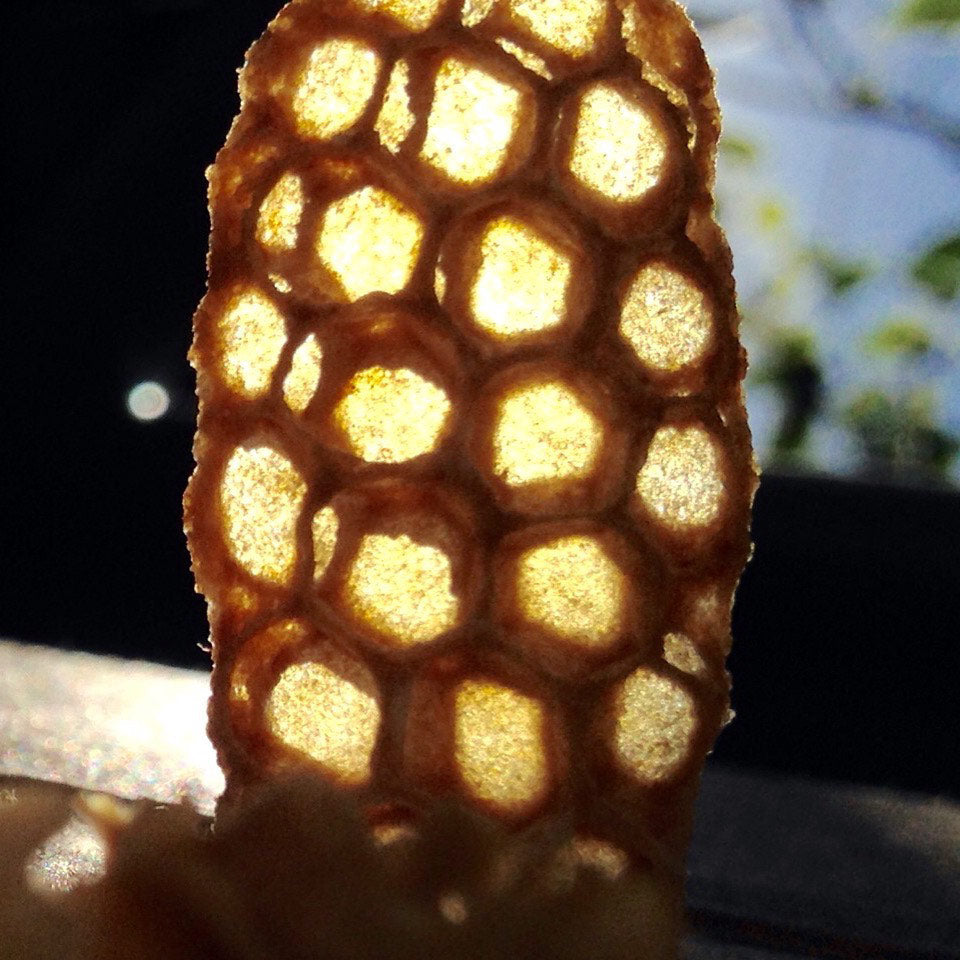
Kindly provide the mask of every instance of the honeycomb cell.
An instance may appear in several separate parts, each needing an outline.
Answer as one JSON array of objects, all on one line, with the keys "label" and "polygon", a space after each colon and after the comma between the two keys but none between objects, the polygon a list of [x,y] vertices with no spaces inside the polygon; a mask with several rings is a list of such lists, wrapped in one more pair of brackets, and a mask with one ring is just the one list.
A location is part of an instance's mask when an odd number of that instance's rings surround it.
[{"label": "honeycomb cell", "polygon": [[619,638],[623,627],[629,585],[625,575],[595,536],[573,535],[558,538],[527,550],[518,560],[515,589],[519,608],[529,621],[543,627],[564,640],[589,650],[607,648]]},{"label": "honeycomb cell", "polygon": [[303,71],[298,79],[291,103],[297,130],[303,136],[311,139],[328,140],[350,129],[363,114],[374,91],[381,65],[379,56],[373,48],[357,39],[349,37],[333,37],[324,41],[313,50]]},{"label": "honeycomb cell", "polygon": [[375,11],[384,13],[404,27],[414,32],[419,32],[427,29],[435,20],[445,0],[353,0],[359,8],[371,12]]},{"label": "honeycomb cell", "polygon": [[244,286],[235,291],[217,320],[218,358],[219,371],[226,385],[234,391],[247,399],[256,399],[268,390],[278,360],[287,338],[284,318],[272,300],[253,286]]},{"label": "honeycomb cell", "polygon": [[461,13],[461,21],[463,25],[468,27],[478,25],[488,17],[496,4],[496,0],[464,0]]},{"label": "honeycomb cell", "polygon": [[680,671],[696,676],[703,676],[706,672],[706,664],[693,642],[687,635],[677,632],[670,632],[665,635],[663,640],[665,661]]},{"label": "honeycomb cell", "polygon": [[457,767],[466,788],[472,796],[492,806],[501,814],[521,815],[543,798],[549,786],[549,775],[545,749],[545,720],[543,706],[539,701],[493,681],[468,679],[459,684],[454,697],[454,748]]},{"label": "honeycomb cell", "polygon": [[322,356],[322,348],[316,336],[311,332],[301,343],[294,352],[291,359],[291,365],[282,385],[283,398],[289,408],[296,413],[303,413],[309,404],[318,386],[321,374]]},{"label": "honeycomb cell", "polygon": [[408,90],[409,76],[409,64],[404,60],[400,60],[395,65],[388,79],[381,109],[375,123],[375,130],[382,144],[393,153],[397,153],[412,130],[416,119],[411,109]]},{"label": "honeycomb cell", "polygon": [[281,584],[289,582],[296,560],[295,527],[306,491],[306,484],[298,471],[285,456],[269,446],[236,447],[225,464],[219,490],[219,503],[225,542],[233,558],[251,576]]},{"label": "honeycomb cell", "polygon": [[517,217],[506,215],[492,220],[484,230],[480,244],[480,264],[471,288],[469,305],[473,322],[490,336],[500,339],[510,339],[556,327],[564,321],[572,270],[570,257]]},{"label": "honeycomb cell", "polygon": [[639,668],[629,675],[616,692],[614,703],[615,726],[613,748],[617,760],[627,773],[643,783],[658,783],[671,778],[689,756],[696,727],[696,706],[691,696],[681,685],[646,668]]},{"label": "honeycomb cell", "polygon": [[439,547],[419,542],[405,533],[394,535],[374,533],[363,536],[350,568],[345,587],[345,600],[351,612],[390,645],[405,648],[432,641],[458,624],[461,604],[452,589],[452,569],[450,559]]},{"label": "honeycomb cell", "polygon": [[321,262],[333,273],[350,302],[376,290],[395,295],[407,285],[416,264],[424,230],[420,218],[397,198],[381,188],[365,186],[335,201],[323,213],[315,250]]},{"label": "honeycomb cell", "polygon": [[705,429],[698,425],[679,426],[667,425],[659,428],[651,440],[645,461],[637,477],[636,491],[642,504],[655,520],[671,530],[682,532],[710,526],[720,517],[725,498],[725,479],[722,459],[717,443]]},{"label": "honeycomb cell", "polygon": [[574,852],[580,865],[593,871],[605,879],[612,881],[617,879],[625,873],[629,865],[628,857],[624,852],[612,844],[596,838],[587,836],[576,836],[573,841]]},{"label": "honeycomb cell", "polygon": [[443,390],[409,369],[390,369],[377,365],[358,371],[348,383],[345,394],[336,406],[334,419],[347,438],[353,453],[367,462],[384,463],[399,463],[432,451],[436,447],[449,419],[451,404]]},{"label": "honeycomb cell", "polygon": [[[519,133],[518,129],[524,109],[533,109],[530,100],[518,86],[501,80],[485,70],[454,56],[443,60],[436,75],[433,99],[427,121],[426,135],[420,153],[421,160],[458,186],[481,186],[505,171],[509,154]],[[529,130],[522,135],[529,141]],[[529,118],[524,118],[526,127],[530,125]]]},{"label": "honeycomb cell", "polygon": [[711,304],[699,285],[682,272],[660,260],[642,266],[630,282],[622,303],[619,329],[642,363],[659,371],[674,372],[702,359],[712,340],[714,319]]},{"label": "honeycomb cell", "polygon": [[315,513],[311,523],[311,535],[313,547],[314,573],[314,581],[320,580],[326,572],[335,551],[339,529],[339,519],[334,509],[330,506],[326,506]]},{"label": "honeycomb cell", "polygon": [[658,184],[666,166],[669,147],[661,125],[642,104],[611,84],[599,82],[587,88],[581,96],[570,160],[570,171],[580,183],[611,201],[622,203],[640,200]]},{"label": "honeycomb cell", "polygon": [[274,251],[292,250],[297,244],[299,225],[303,214],[305,199],[302,179],[298,175],[287,172],[280,177],[262,201],[259,210],[255,233],[256,239],[264,249]]},{"label": "honeycomb cell", "polygon": [[520,384],[499,398],[493,432],[493,474],[509,487],[522,487],[527,485],[581,480],[589,476],[596,464],[603,444],[603,425],[585,404],[576,391],[561,379]]},{"label": "honeycomb cell", "polygon": [[512,56],[525,68],[545,79],[549,80],[553,79],[553,74],[544,59],[513,41],[504,37],[496,37],[495,41],[504,51]]},{"label": "honeycomb cell", "polygon": [[594,52],[606,27],[609,11],[607,0],[509,0],[508,7],[516,20],[533,36],[561,53],[574,58],[582,58]]},{"label": "honeycomb cell", "polygon": [[[264,714],[268,730],[281,743],[308,756],[337,779],[348,785],[359,785],[370,779],[371,759],[380,724],[380,712],[372,676],[358,663],[351,664],[352,680],[322,662],[303,662],[286,666],[266,699]],[[355,683],[358,673],[363,677],[362,686]]]}]

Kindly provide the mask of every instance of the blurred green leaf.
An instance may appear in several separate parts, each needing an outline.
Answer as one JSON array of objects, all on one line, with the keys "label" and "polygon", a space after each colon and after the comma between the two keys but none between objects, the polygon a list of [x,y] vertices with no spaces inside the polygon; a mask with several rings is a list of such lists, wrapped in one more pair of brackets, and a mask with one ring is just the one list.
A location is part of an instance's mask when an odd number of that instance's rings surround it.
[{"label": "blurred green leaf", "polygon": [[868,337],[865,344],[868,351],[877,354],[906,356],[916,358],[926,355],[933,348],[929,332],[917,321],[906,319],[894,319],[881,326]]},{"label": "blurred green leaf", "polygon": [[960,292],[960,233],[949,237],[932,247],[914,263],[911,272],[914,279],[926,287],[938,298],[946,300],[955,298]]},{"label": "blurred green leaf", "polygon": [[734,135],[726,134],[719,141],[719,150],[728,157],[741,163],[748,164],[755,161],[759,152],[757,146],[747,138]]},{"label": "blurred green leaf", "polygon": [[869,266],[861,261],[846,260],[818,246],[810,251],[811,260],[818,267],[834,294],[838,296],[843,295],[866,278],[870,272]]},{"label": "blurred green leaf", "polygon": [[848,92],[849,101],[853,106],[861,109],[870,110],[883,106],[886,101],[882,93],[875,87],[866,81],[859,81]]},{"label": "blurred green leaf", "polygon": [[784,224],[787,218],[787,212],[785,206],[781,203],[773,199],[765,199],[759,204],[757,210],[757,215],[759,226],[763,229],[769,231],[775,230]]},{"label": "blurred green leaf", "polygon": [[901,24],[910,27],[932,26],[944,29],[960,24],[960,0],[908,0],[899,10],[897,18]]}]

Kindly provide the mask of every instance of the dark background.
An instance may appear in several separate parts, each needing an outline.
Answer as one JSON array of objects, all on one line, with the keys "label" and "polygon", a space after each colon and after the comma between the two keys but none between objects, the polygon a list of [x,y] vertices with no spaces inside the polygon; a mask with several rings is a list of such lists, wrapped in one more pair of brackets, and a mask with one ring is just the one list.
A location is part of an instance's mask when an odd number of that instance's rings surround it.
[{"label": "dark background", "polygon": [[[0,516],[3,550],[0,636],[197,667],[206,666],[204,604],[193,592],[180,518],[180,497],[190,471],[194,406],[192,373],[186,362],[192,313],[203,292],[207,232],[204,169],[212,160],[238,107],[235,69],[275,11],[279,0],[128,0],[124,3],[36,2],[5,13],[4,89],[7,153],[13,164],[7,183],[7,265],[3,287],[3,448],[6,458]],[[762,483],[755,512],[756,555],[744,578],[735,613],[733,656],[735,722],[722,736],[716,753],[721,762],[960,796],[960,493],[950,489],[770,475]],[[142,380],[156,380],[170,390],[172,409],[160,420],[139,423],[125,409],[128,390]]]}]

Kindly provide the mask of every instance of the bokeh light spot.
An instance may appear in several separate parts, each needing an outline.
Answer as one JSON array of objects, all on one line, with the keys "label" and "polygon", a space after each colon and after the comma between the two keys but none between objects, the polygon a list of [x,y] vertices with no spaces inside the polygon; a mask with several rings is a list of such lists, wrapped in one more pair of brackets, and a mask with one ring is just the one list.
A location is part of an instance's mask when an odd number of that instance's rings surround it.
[{"label": "bokeh light spot", "polygon": [[127,409],[134,418],[141,421],[152,421],[162,418],[168,411],[170,404],[170,398],[169,393],[163,385],[153,381],[144,381],[135,385],[129,392],[127,398]]},{"label": "bokeh light spot", "polygon": [[520,813],[544,793],[548,784],[548,774],[544,743],[544,710],[538,701],[509,688],[489,681],[465,680],[455,693],[455,755],[461,777],[470,793],[506,813]]}]

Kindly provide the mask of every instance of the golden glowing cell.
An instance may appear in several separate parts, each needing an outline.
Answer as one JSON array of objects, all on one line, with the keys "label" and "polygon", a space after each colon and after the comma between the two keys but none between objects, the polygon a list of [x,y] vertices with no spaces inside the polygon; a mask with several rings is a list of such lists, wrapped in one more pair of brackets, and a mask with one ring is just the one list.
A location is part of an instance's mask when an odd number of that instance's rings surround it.
[{"label": "golden glowing cell", "polygon": [[249,447],[236,447],[226,463],[220,485],[219,498],[225,542],[237,563],[252,576],[281,584],[289,582],[296,560],[295,527],[306,491],[306,483],[288,458],[269,446]]},{"label": "golden glowing cell", "polygon": [[629,202],[639,200],[659,182],[668,156],[668,148],[662,131],[643,107],[610,85],[599,83],[588,89],[581,98],[570,162],[571,172],[583,185],[617,202]]},{"label": "golden glowing cell", "polygon": [[704,428],[697,426],[678,427],[664,426],[659,428],[650,443],[646,459],[638,475],[636,489],[643,504],[654,517],[671,528],[687,529],[708,526],[719,517],[724,498],[724,476],[720,454],[716,443]]},{"label": "golden glowing cell", "polygon": [[454,718],[455,757],[461,777],[470,793],[506,813],[520,812],[541,797],[548,785],[548,772],[544,741],[544,710],[538,701],[509,688],[487,681],[465,680],[455,693]]},{"label": "golden glowing cell", "polygon": [[307,755],[339,779],[351,785],[357,785],[369,780],[371,758],[380,722],[380,711],[375,698],[323,664],[315,662],[292,664],[284,669],[269,695],[265,708],[265,717],[270,733],[287,746]]},{"label": "golden glowing cell", "polygon": [[286,173],[278,179],[260,205],[255,234],[260,245],[270,250],[291,250],[296,246],[299,226],[304,207],[304,192],[301,177],[291,173]]},{"label": "golden glowing cell", "polygon": [[334,412],[335,421],[347,438],[353,453],[367,462],[398,463],[434,450],[449,418],[451,405],[444,391],[409,369],[393,369],[375,366],[360,371],[353,376]]},{"label": "golden glowing cell", "polygon": [[460,602],[452,591],[450,559],[439,548],[419,543],[405,534],[397,536],[371,534],[363,537],[349,574],[346,586],[346,599],[354,614],[395,645],[406,647],[431,641],[457,624]]},{"label": "golden glowing cell", "polygon": [[323,214],[316,247],[319,258],[334,274],[351,302],[371,292],[380,291],[390,294],[398,293],[408,282],[415,266],[423,233],[423,226],[418,217],[393,195],[379,188],[367,186],[337,200],[329,206]]},{"label": "golden glowing cell", "polygon": [[288,407],[295,413],[302,413],[309,404],[318,386],[321,373],[322,354],[321,345],[314,334],[309,334],[295,350],[291,359],[291,365],[282,385],[283,397]]},{"label": "golden glowing cell", "polygon": [[375,129],[382,144],[394,154],[398,151],[414,126],[415,117],[411,109],[407,85],[409,81],[409,67],[407,61],[401,60],[395,64],[388,80],[381,109],[375,124]]},{"label": "golden glowing cell", "polygon": [[689,637],[681,633],[671,632],[664,635],[664,659],[674,667],[686,673],[698,676],[703,675],[706,670],[706,665],[701,655]]},{"label": "golden glowing cell", "polygon": [[362,115],[374,91],[380,68],[380,58],[372,47],[353,38],[329,38],[314,49],[304,70],[298,79],[292,102],[297,129],[301,135],[314,139],[327,140],[350,129]]},{"label": "golden glowing cell", "polygon": [[684,274],[659,261],[641,268],[629,286],[621,309],[620,332],[631,345],[641,362],[660,370],[673,372],[700,359],[710,343],[713,325],[712,309],[702,290]]},{"label": "golden glowing cell", "polygon": [[218,357],[220,372],[227,386],[248,399],[253,399],[268,391],[274,370],[286,341],[286,331],[284,318],[273,302],[256,288],[246,287],[238,290],[230,299],[217,324],[220,347]]},{"label": "golden glowing cell", "polygon": [[499,173],[506,159],[508,149],[515,134],[521,102],[521,93],[516,88],[457,58],[451,57],[443,61],[437,73],[433,100],[427,122],[426,136],[421,149],[421,159],[459,184],[479,185],[488,181]]},{"label": "golden glowing cell", "polygon": [[470,309],[475,323],[488,333],[498,338],[508,338],[539,331],[556,326],[564,320],[566,300],[571,274],[570,260],[537,232],[515,217],[503,216],[492,221],[484,231],[480,246],[480,265],[470,292]]},{"label": "golden glowing cell", "polygon": [[290,293],[292,290],[292,286],[282,275],[275,273],[268,274],[268,278],[278,292],[285,293]]},{"label": "golden glowing cell", "polygon": [[608,0],[510,0],[509,7],[516,18],[531,34],[563,53],[576,58],[588,55],[594,51],[606,24],[608,13]]},{"label": "golden glowing cell", "polygon": [[661,676],[646,668],[639,668],[625,680],[616,695],[616,716],[614,747],[617,759],[629,773],[644,782],[658,782],[670,778],[687,757],[696,725],[695,703],[685,689],[670,679]]},{"label": "golden glowing cell", "polygon": [[432,24],[442,5],[443,0],[354,0],[360,8],[369,11],[379,11],[388,15],[408,29],[416,32],[424,30]]},{"label": "golden glowing cell", "polygon": [[314,570],[314,580],[320,580],[326,571],[333,556],[339,531],[339,519],[334,509],[330,506],[326,506],[315,513],[311,523],[311,534],[313,546]]},{"label": "golden glowing cell", "polygon": [[616,880],[625,872],[629,864],[628,858],[623,851],[609,843],[592,837],[579,836],[574,838],[573,845],[576,856],[581,865],[593,870],[608,880]]},{"label": "golden glowing cell", "polygon": [[529,550],[521,556],[518,566],[516,588],[520,609],[528,618],[560,636],[585,648],[604,648],[616,641],[623,624],[623,610],[628,588],[626,577],[594,537],[575,535],[560,538]]},{"label": "golden glowing cell", "polygon": [[544,481],[578,479],[588,475],[596,462],[603,440],[602,425],[575,393],[563,381],[547,381],[519,387],[500,400],[493,435],[494,473],[510,486],[517,486]]},{"label": "golden glowing cell", "polygon": [[512,56],[524,67],[534,73],[548,80],[552,79],[553,75],[543,58],[522,47],[516,43],[504,37],[499,37],[494,40],[503,50]]}]

